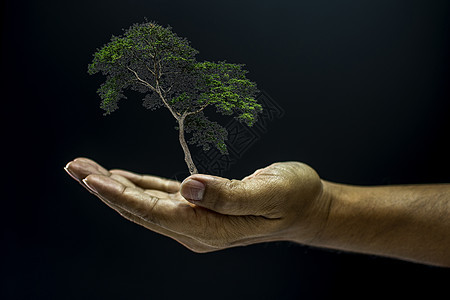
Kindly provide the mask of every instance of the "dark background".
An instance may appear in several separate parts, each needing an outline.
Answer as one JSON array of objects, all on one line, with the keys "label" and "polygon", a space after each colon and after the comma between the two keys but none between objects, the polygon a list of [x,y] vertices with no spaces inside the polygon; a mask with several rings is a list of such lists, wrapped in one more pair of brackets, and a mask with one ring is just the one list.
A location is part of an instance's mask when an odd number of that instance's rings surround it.
[{"label": "dark background", "polygon": [[362,185],[450,182],[449,35],[450,1],[418,1],[331,1],[319,0],[297,1],[105,1],[8,1],[1,1],[2,16],[1,23],[2,175],[4,184],[1,211],[1,274],[0,299],[153,299],[182,297],[186,299],[240,299],[325,299],[337,296],[356,297],[400,295],[404,298],[423,292],[431,296],[448,294],[449,270],[384,258],[312,248],[285,242],[254,245],[201,255],[193,253],[169,238],[160,236],[122,218],[72,180],[63,170],[64,165],[75,157],[84,156],[94,159],[108,168],[120,168],[167,177],[186,169],[172,118],[166,110],[146,111],[141,104],[141,96],[129,93],[129,99],[121,102],[119,110],[106,117],[102,115],[96,90],[105,79],[100,75],[88,76],[87,67],[95,50],[133,23],[154,20],[165,27],[169,23],[176,33],[189,39],[200,52],[199,59],[246,63],[250,77],[286,111],[283,117],[269,124],[268,131],[225,176],[229,178],[241,178],[275,161],[297,160],[310,164],[325,180]]}]

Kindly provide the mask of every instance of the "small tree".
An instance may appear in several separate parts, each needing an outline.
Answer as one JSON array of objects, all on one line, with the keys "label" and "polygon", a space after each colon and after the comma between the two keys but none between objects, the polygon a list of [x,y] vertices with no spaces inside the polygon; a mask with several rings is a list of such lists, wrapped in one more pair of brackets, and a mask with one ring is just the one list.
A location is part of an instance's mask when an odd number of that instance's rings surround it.
[{"label": "small tree", "polygon": [[153,110],[165,106],[178,123],[179,140],[185,155],[185,160],[191,174],[198,173],[185,139],[185,132],[193,134],[188,144],[196,144],[206,151],[213,145],[223,154],[228,154],[225,142],[228,133],[225,128],[207,118],[204,113],[204,109],[209,106],[214,106],[217,112],[226,115],[233,115],[239,121],[251,126],[256,122],[258,114],[262,111],[262,106],[255,101],[255,96],[258,91],[255,84],[247,79],[245,75],[247,71],[243,69],[244,65],[222,62],[199,62],[194,58],[198,51],[191,47],[187,39],[179,37],[171,31],[171,27],[163,27],[152,22],[140,24],[135,24],[125,31],[122,36],[112,36],[111,41],[95,52],[92,63],[88,67],[88,74],[103,73],[107,78],[97,91],[102,100],[101,108],[105,110],[105,116],[118,108],[118,101],[122,98],[126,98],[122,91],[127,88],[146,94],[143,100],[144,107]]}]

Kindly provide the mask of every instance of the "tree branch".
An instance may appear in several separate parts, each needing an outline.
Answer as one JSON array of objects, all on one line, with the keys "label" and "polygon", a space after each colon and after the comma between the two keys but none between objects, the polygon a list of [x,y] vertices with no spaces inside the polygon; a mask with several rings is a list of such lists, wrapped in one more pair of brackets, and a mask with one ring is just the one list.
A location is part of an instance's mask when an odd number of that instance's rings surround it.
[{"label": "tree branch", "polygon": [[[132,49],[132,53],[135,58],[143,63],[146,68],[152,75],[156,77],[156,76],[155,72],[150,69],[145,61],[137,55],[136,54],[134,49]],[[155,57],[149,53],[150,57],[153,58]]]},{"label": "tree branch", "polygon": [[210,103],[207,103],[198,110],[193,112],[188,112],[186,113],[185,111],[186,115],[186,116],[195,114],[200,112],[206,108],[209,104]]},{"label": "tree branch", "polygon": [[130,71],[133,72],[136,77],[136,79],[142,83],[143,84],[149,87],[151,90],[156,92],[157,90],[152,85],[147,82],[143,80],[138,76],[137,72],[132,69],[131,68],[127,66],[126,68]]},{"label": "tree branch", "polygon": [[[151,47],[152,47],[151,43],[146,39],[144,39],[145,42]],[[155,59],[155,55],[154,55],[150,53],[148,53],[152,59]]]},{"label": "tree branch", "polygon": [[161,59],[159,59],[157,63],[158,63],[159,66],[158,79],[160,79],[162,75],[162,70]]},{"label": "tree branch", "polygon": [[147,65],[144,61],[142,61],[147,69],[152,75],[156,77],[156,75]]},{"label": "tree branch", "polygon": [[161,87],[160,89],[159,85],[157,81],[157,91],[156,91],[165,105],[169,110],[176,120],[179,120],[180,115],[179,113],[174,111],[170,105],[168,103],[164,97],[161,92]]},{"label": "tree branch", "polygon": [[167,90],[166,93],[167,93],[171,90],[174,85],[173,83]]},{"label": "tree branch", "polygon": [[165,105],[169,110],[175,119],[178,120],[180,119],[180,115],[179,113],[174,111],[170,105],[168,103],[161,92],[165,92],[164,91],[159,84],[159,78],[157,77],[155,78],[156,86],[156,91]]}]

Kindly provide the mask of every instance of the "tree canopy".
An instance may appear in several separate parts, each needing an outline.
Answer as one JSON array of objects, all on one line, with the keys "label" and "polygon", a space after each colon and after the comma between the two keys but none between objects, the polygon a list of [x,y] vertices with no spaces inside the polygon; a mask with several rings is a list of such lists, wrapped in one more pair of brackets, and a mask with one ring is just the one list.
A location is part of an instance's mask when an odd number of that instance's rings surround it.
[{"label": "tree canopy", "polygon": [[216,108],[216,112],[226,115],[233,115],[236,120],[251,126],[257,121],[257,116],[262,110],[261,105],[257,103],[255,97],[258,91],[255,83],[246,78],[247,72],[242,64],[232,64],[225,61],[213,62],[206,61],[200,62],[196,60],[197,51],[192,47],[187,39],[180,37],[172,31],[170,26],[164,27],[152,22],[148,22],[141,24],[134,24],[119,36],[112,36],[111,41],[95,52],[92,62],[88,67],[88,73],[92,75],[100,72],[106,77],[106,81],[101,85],[97,92],[102,100],[100,104],[106,115],[116,110],[120,99],[125,99],[124,90],[128,88],[145,94],[143,101],[144,107],[153,110],[165,106],[179,123],[178,130],[182,130],[193,134],[188,143],[200,146],[205,150],[209,149],[212,144],[223,153],[228,153],[224,141],[227,137],[226,129],[215,122],[210,121],[204,113],[204,109],[208,106]]}]

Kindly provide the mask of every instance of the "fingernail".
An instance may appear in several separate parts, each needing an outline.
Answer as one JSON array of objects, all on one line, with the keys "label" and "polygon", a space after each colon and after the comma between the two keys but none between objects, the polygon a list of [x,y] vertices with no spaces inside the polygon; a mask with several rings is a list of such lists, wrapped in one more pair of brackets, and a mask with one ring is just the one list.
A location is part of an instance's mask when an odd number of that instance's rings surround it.
[{"label": "fingernail", "polygon": [[88,184],[86,179],[83,179],[82,181],[89,190],[94,193],[98,193],[96,189],[90,185]]},{"label": "fingernail", "polygon": [[68,169],[70,162],[64,167],[64,169],[72,178],[77,179],[75,175]]},{"label": "fingernail", "polygon": [[192,179],[188,179],[187,181],[183,182],[181,188],[180,192],[184,198],[188,199],[198,201],[202,200],[204,195],[205,188],[205,184],[199,181]]}]

